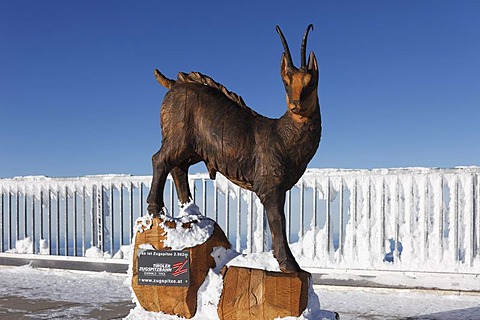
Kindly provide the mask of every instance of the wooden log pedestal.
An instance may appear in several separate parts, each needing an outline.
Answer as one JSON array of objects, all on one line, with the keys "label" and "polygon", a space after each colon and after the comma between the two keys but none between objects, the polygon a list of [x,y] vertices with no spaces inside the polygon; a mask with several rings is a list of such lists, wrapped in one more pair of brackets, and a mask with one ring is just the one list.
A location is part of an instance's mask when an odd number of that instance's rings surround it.
[{"label": "wooden log pedestal", "polygon": [[231,266],[222,269],[224,285],[220,301],[218,307],[218,315],[221,320],[268,320],[280,317],[292,316],[296,317],[300,316],[307,306],[308,300],[309,282],[311,278],[310,273],[304,271],[288,274],[289,273],[276,272],[240,267]]},{"label": "wooden log pedestal", "polygon": [[[143,232],[137,232],[135,237],[132,269],[133,273],[132,282],[132,288],[137,298],[138,302],[145,310],[155,312],[162,312],[168,314],[181,316],[188,319],[194,317],[197,307],[197,291],[204,281],[210,268],[215,268],[215,261],[211,254],[214,247],[222,247],[229,249],[231,246],[222,229],[215,223],[212,236],[204,243],[191,248],[184,248],[190,252],[190,287],[184,287],[143,285],[138,285],[138,271],[137,264],[139,248],[142,244],[152,245],[155,250],[170,250],[164,244],[167,235],[161,225],[163,221],[161,218],[156,217],[146,221],[149,226],[141,227]],[[180,227],[186,229],[190,228],[192,222],[178,226],[175,221],[165,221],[164,225],[167,227],[176,228]]]}]

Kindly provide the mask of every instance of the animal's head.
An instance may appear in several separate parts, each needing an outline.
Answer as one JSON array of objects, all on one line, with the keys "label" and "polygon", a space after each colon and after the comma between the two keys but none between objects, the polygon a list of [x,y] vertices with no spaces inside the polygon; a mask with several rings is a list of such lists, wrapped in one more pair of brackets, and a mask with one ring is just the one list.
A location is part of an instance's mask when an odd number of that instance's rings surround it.
[{"label": "animal's head", "polygon": [[304,35],[301,47],[301,64],[300,68],[296,68],[293,63],[288,45],[280,28],[276,25],[276,29],[280,36],[284,49],[281,62],[281,74],[286,92],[286,99],[289,110],[300,119],[310,117],[315,111],[317,107],[317,91],[319,75],[317,61],[313,52],[310,53],[307,65],[305,50],[309,31],[314,28],[311,23],[307,28]]}]

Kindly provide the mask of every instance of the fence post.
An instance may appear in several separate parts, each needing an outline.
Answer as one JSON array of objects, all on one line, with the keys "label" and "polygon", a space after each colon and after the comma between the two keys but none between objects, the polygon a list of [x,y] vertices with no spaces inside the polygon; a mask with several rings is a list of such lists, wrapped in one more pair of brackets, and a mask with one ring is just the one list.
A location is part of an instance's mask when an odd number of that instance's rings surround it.
[{"label": "fence post", "polygon": [[345,223],[344,218],[344,183],[343,178],[340,178],[339,197],[339,233],[338,246],[340,261],[343,259],[344,249],[344,227]]},{"label": "fence post", "polygon": [[12,194],[10,190],[8,192],[8,207],[9,205],[8,214],[8,220],[10,225],[8,227],[7,247],[8,249],[12,248],[12,223]]},{"label": "fence post", "polygon": [[351,252],[355,257],[356,255],[356,249],[357,237],[356,233],[357,225],[357,196],[358,191],[357,184],[357,180],[355,177],[353,187],[353,199],[352,203],[350,203],[352,209],[351,210],[351,214],[350,218],[352,223],[352,227],[351,229],[353,234],[352,235]]},{"label": "fence post", "polygon": [[226,235],[227,239],[230,239],[230,232],[229,228],[230,224],[229,217],[229,195],[230,191],[229,182],[227,182],[227,184],[225,192],[225,229],[224,231]]},{"label": "fence post", "polygon": [[395,186],[395,200],[396,204],[395,217],[394,243],[394,262],[398,262],[400,260],[399,243],[399,235],[401,207],[400,200],[400,180],[397,176],[395,180],[396,181]]},{"label": "fence post", "polygon": [[2,188],[1,192],[0,197],[1,195],[1,204],[0,211],[1,209],[0,224],[0,252],[3,252],[4,250],[4,224],[5,226],[4,219],[5,206],[4,199],[4,192]]},{"label": "fence post", "polygon": [[329,176],[327,179],[327,183],[325,195],[326,207],[326,218],[325,225],[326,223],[327,241],[327,251],[329,258],[330,260],[333,254],[333,238],[331,212],[331,205],[330,200],[331,194],[330,190],[331,186],[331,181]]},{"label": "fence post", "polygon": [[454,217],[453,226],[453,258],[455,262],[458,262],[460,257],[459,256],[459,207],[458,203],[459,189],[459,185],[456,173],[454,176],[453,204],[453,208],[449,208],[454,211],[453,212],[453,219]]},{"label": "fence post", "polygon": [[69,218],[69,191],[67,185],[65,188],[65,240],[64,238],[65,244],[64,242],[65,248],[65,255],[68,256],[69,254],[69,250],[68,252],[69,246],[69,222],[68,224]]},{"label": "fence post", "polygon": [[[144,199],[143,188],[143,184],[144,183],[140,182],[139,187],[139,212],[138,216],[140,217],[144,215]],[[173,212],[172,213],[173,215]]]},{"label": "fence post", "polygon": [[56,242],[56,255],[60,255],[60,199],[61,195],[59,190],[57,190],[56,197]]},{"label": "fence post", "polygon": [[385,236],[386,230],[386,223],[385,225],[386,217],[386,190],[385,177],[382,177],[382,185],[381,202],[380,223],[380,253],[384,254],[386,253],[385,246],[386,234]]},{"label": "fence post", "polygon": [[[26,191],[24,188],[23,197],[24,207],[23,214],[24,224],[23,237],[24,239],[27,238],[28,234],[28,209],[27,211],[28,203],[28,196]],[[19,240],[18,238],[17,240]]]},{"label": "fence post", "polygon": [[238,185],[237,187],[237,213],[236,217],[237,221],[236,220],[237,225],[236,232],[236,251],[241,252],[241,200],[242,196],[241,194],[242,190]]},{"label": "fence post", "polygon": [[20,204],[19,197],[19,191],[17,186],[17,188],[15,197],[16,205],[16,224],[15,241],[16,243],[19,239],[20,235],[20,208],[19,202]]},{"label": "fence post", "polygon": [[207,216],[207,181],[206,179],[202,179],[202,212],[204,216]]},{"label": "fence post", "polygon": [[81,256],[83,256],[85,252],[86,248],[85,249],[86,245],[86,186],[83,186],[82,189],[82,251]]},{"label": "fence post", "polygon": [[113,181],[110,185],[109,204],[110,227],[109,234],[110,235],[109,239],[110,245],[109,250],[112,257],[113,257],[115,248],[114,247],[114,211],[115,213],[114,206],[114,184]]},{"label": "fence post", "polygon": [[46,239],[44,237],[44,196],[43,189],[41,189],[40,192],[40,239],[42,240]]},{"label": "fence post", "polygon": [[368,181],[367,194],[367,200],[366,198],[367,204],[367,216],[368,236],[368,249],[371,253],[372,249],[372,216],[371,197],[371,180],[370,176],[367,177]]},{"label": "fence post", "polygon": [[49,255],[53,254],[52,253],[52,192],[50,188],[48,190],[48,214],[47,218],[48,232],[48,237]]},{"label": "fence post", "polygon": [[291,190],[288,190],[286,194],[286,233],[288,242],[290,242],[291,234],[291,216],[292,202],[291,204],[292,199],[291,194]]},{"label": "fence post", "polygon": [[[299,211],[300,209],[299,220],[300,218],[299,225],[299,233],[300,239],[303,239],[304,235],[304,182],[305,181],[301,180],[300,185],[300,206]],[[303,252],[303,247],[302,249],[302,254]]]},{"label": "fence post", "polygon": [[480,255],[479,251],[480,243],[480,181],[478,173],[474,176],[473,187],[473,208],[472,213],[473,217],[472,221],[473,221],[472,226],[474,229],[473,237],[474,241],[472,248],[473,248],[472,253],[472,259],[474,259]]},{"label": "fence post", "polygon": [[[129,239],[133,239],[134,216],[134,187],[133,182],[130,183],[129,202],[129,215],[130,213],[129,222]],[[142,185],[143,184],[139,183],[139,188],[138,192],[139,194],[139,198],[141,198],[141,193]],[[141,211],[140,204],[141,206],[140,202],[143,200],[139,199],[139,211]],[[141,217],[141,212],[140,215]]]},{"label": "fence post", "polygon": [[77,229],[78,225],[77,220],[77,191],[75,187],[74,186],[72,202],[73,201],[72,205],[73,209],[73,227],[72,225],[73,231],[73,255],[75,256],[79,255],[77,253],[77,236],[78,238]]},{"label": "fence post", "polygon": [[440,250],[439,249],[439,254],[443,259],[444,242],[444,238],[443,234],[444,230],[444,211],[443,207],[444,191],[444,184],[443,175],[441,175],[440,182],[439,181],[440,194],[440,198],[439,200],[437,199],[439,202],[439,207],[438,216],[436,217],[438,220],[438,231],[437,229],[439,240],[438,238],[438,243]]},{"label": "fence post", "polygon": [[[33,252],[31,253],[35,254],[36,242],[36,233],[35,235],[36,228],[36,224],[35,215],[36,211],[35,202],[36,198],[34,194],[33,194],[31,198],[32,200],[32,234]],[[3,237],[3,234],[2,235]]]},{"label": "fence post", "polygon": [[[314,258],[317,254],[317,249],[316,236],[318,223],[317,222],[317,183],[315,178],[313,178],[314,180],[313,184],[312,201],[312,223],[311,221],[313,236],[313,247],[312,258]],[[327,236],[327,242],[328,240],[328,234]],[[327,229],[328,231],[328,226]]]},{"label": "fence post", "polygon": [[424,209],[423,207],[424,213],[424,222],[423,220],[424,226],[423,249],[424,252],[423,257],[424,261],[428,260],[429,255],[428,251],[429,245],[429,218],[430,212],[429,214],[430,209],[429,200],[429,177],[430,176],[426,175],[424,181]]},{"label": "fence post", "polygon": [[105,215],[104,208],[104,186],[101,184],[99,188],[100,189],[97,195],[97,246],[103,253],[104,251],[105,244],[104,233],[104,219]]},{"label": "fence post", "polygon": [[247,218],[249,222],[248,224],[248,228],[247,233],[248,231],[247,242],[248,253],[253,253],[253,248],[254,238],[253,240],[254,211],[253,192],[249,192],[249,205]]},{"label": "fence post", "polygon": [[119,243],[120,247],[125,244],[124,243],[124,197],[123,195],[124,191],[124,187],[123,182],[120,182],[119,191],[120,212],[119,223],[120,221],[119,230],[119,239],[120,239]]},{"label": "fence post", "polygon": [[213,208],[215,219],[215,221],[218,221],[219,216],[218,213],[218,188],[216,182],[213,185],[214,189],[213,198]]}]

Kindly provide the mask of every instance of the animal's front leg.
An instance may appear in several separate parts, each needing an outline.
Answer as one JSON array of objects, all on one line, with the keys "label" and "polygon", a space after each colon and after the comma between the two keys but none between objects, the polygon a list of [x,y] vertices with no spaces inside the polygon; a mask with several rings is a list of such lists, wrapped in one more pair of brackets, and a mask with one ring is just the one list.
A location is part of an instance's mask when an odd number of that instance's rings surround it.
[{"label": "animal's front leg", "polygon": [[275,257],[279,264],[281,271],[287,273],[299,272],[301,270],[290,249],[288,244],[286,232],[286,222],[284,214],[285,192],[274,191],[268,194],[269,195],[261,198],[265,208],[272,235],[272,244],[274,257]]},{"label": "animal's front leg", "polygon": [[164,201],[163,196],[164,188],[169,171],[167,169],[163,160],[162,153],[162,147],[152,158],[153,176],[149,194],[147,200],[148,205],[147,209],[150,214],[157,215],[162,212],[164,206]]}]

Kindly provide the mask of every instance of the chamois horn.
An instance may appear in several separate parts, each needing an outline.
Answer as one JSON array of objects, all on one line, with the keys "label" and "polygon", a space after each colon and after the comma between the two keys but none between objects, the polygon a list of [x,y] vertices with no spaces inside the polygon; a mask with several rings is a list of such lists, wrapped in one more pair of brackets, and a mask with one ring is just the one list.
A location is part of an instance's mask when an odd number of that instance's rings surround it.
[{"label": "chamois horn", "polygon": [[307,28],[304,35],[302,42],[301,49],[301,68],[305,68],[306,66],[306,45],[309,31],[312,30],[313,30],[313,24],[310,24]]},{"label": "chamois horn", "polygon": [[294,67],[291,56],[289,48],[285,38],[279,26],[276,26],[276,30],[277,32],[280,36],[284,49],[284,50],[287,60],[288,67]]}]

